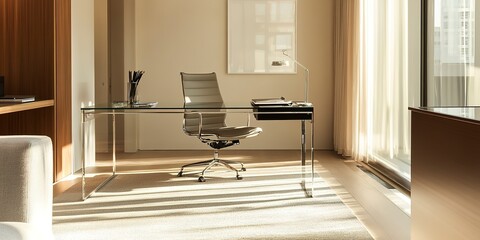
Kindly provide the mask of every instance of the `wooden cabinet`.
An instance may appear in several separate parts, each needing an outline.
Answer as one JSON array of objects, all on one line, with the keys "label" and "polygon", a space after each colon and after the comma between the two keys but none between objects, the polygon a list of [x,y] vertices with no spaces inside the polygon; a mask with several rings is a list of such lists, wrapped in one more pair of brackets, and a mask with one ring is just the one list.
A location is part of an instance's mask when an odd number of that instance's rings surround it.
[{"label": "wooden cabinet", "polygon": [[71,117],[72,113],[71,104],[71,8],[70,0],[0,0],[0,75],[5,76],[5,94],[34,95],[38,101],[53,100],[53,105],[26,111],[12,112],[0,115],[0,135],[23,134],[39,134],[51,136],[54,146],[54,179],[57,180],[71,174],[71,152],[72,134]]},{"label": "wooden cabinet", "polygon": [[411,239],[478,239],[480,232],[480,163],[479,159],[480,151],[480,108],[451,108],[426,108],[418,109],[412,108],[412,177],[411,181],[412,223]]}]

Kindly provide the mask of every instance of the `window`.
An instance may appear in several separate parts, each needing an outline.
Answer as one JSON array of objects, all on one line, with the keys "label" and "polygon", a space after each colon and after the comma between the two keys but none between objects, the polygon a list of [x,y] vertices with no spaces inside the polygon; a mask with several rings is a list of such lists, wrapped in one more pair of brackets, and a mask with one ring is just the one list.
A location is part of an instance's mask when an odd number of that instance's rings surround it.
[{"label": "window", "polygon": [[295,56],[296,52],[296,0],[228,0],[228,73],[295,73],[295,64],[284,66],[271,66],[272,61],[277,61],[283,59],[282,50],[286,50],[290,56]]},{"label": "window", "polygon": [[[476,54],[476,44],[480,39],[476,37],[476,26],[475,22],[477,10],[476,0],[428,0],[428,8],[432,10],[427,17],[430,24],[427,28],[428,35],[427,48],[428,55],[426,61],[427,74],[426,81],[427,88],[426,93],[428,106],[465,106],[480,105],[480,86],[480,77],[475,69],[479,67],[475,64]],[[440,19],[442,19],[442,24],[440,24]]]}]

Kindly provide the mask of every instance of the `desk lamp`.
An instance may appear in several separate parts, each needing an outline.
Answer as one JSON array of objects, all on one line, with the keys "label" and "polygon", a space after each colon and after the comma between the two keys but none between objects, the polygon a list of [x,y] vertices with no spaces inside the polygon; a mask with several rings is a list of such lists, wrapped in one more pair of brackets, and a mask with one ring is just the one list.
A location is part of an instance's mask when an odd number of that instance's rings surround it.
[{"label": "desk lamp", "polygon": [[[300,63],[295,59],[290,56],[285,52],[288,50],[282,50],[282,53],[296,64],[299,66],[304,69],[305,75],[304,73],[305,79],[305,90],[304,88],[305,99],[304,103],[300,103],[299,105],[303,105],[308,106],[311,104],[308,101],[308,94],[309,76],[309,70],[305,66]],[[272,66],[285,66],[288,64],[284,61],[283,60],[279,61],[272,61]]]}]

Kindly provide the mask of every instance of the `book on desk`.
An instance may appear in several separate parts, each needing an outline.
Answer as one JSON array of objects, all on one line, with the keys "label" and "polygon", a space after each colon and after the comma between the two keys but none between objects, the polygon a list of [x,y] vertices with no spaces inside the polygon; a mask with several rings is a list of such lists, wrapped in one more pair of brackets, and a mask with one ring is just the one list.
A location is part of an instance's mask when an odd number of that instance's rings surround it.
[{"label": "book on desk", "polygon": [[3,96],[0,96],[0,103],[20,103],[31,102],[35,101],[35,96],[27,95],[7,95]]},{"label": "book on desk", "polygon": [[313,105],[309,103],[286,100],[283,96],[278,98],[252,99],[251,103],[254,108],[254,115],[255,119],[260,120],[311,120],[313,111]]}]

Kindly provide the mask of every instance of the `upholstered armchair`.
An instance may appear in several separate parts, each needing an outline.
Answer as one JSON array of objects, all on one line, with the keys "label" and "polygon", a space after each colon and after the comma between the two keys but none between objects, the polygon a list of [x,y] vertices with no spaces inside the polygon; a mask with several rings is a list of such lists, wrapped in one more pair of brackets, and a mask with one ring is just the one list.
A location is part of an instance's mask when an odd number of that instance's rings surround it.
[{"label": "upholstered armchair", "polygon": [[53,175],[53,151],[52,142],[50,138],[46,136],[20,136],[0,136],[0,239],[7,239],[11,240],[20,239],[53,239],[52,228]]}]

